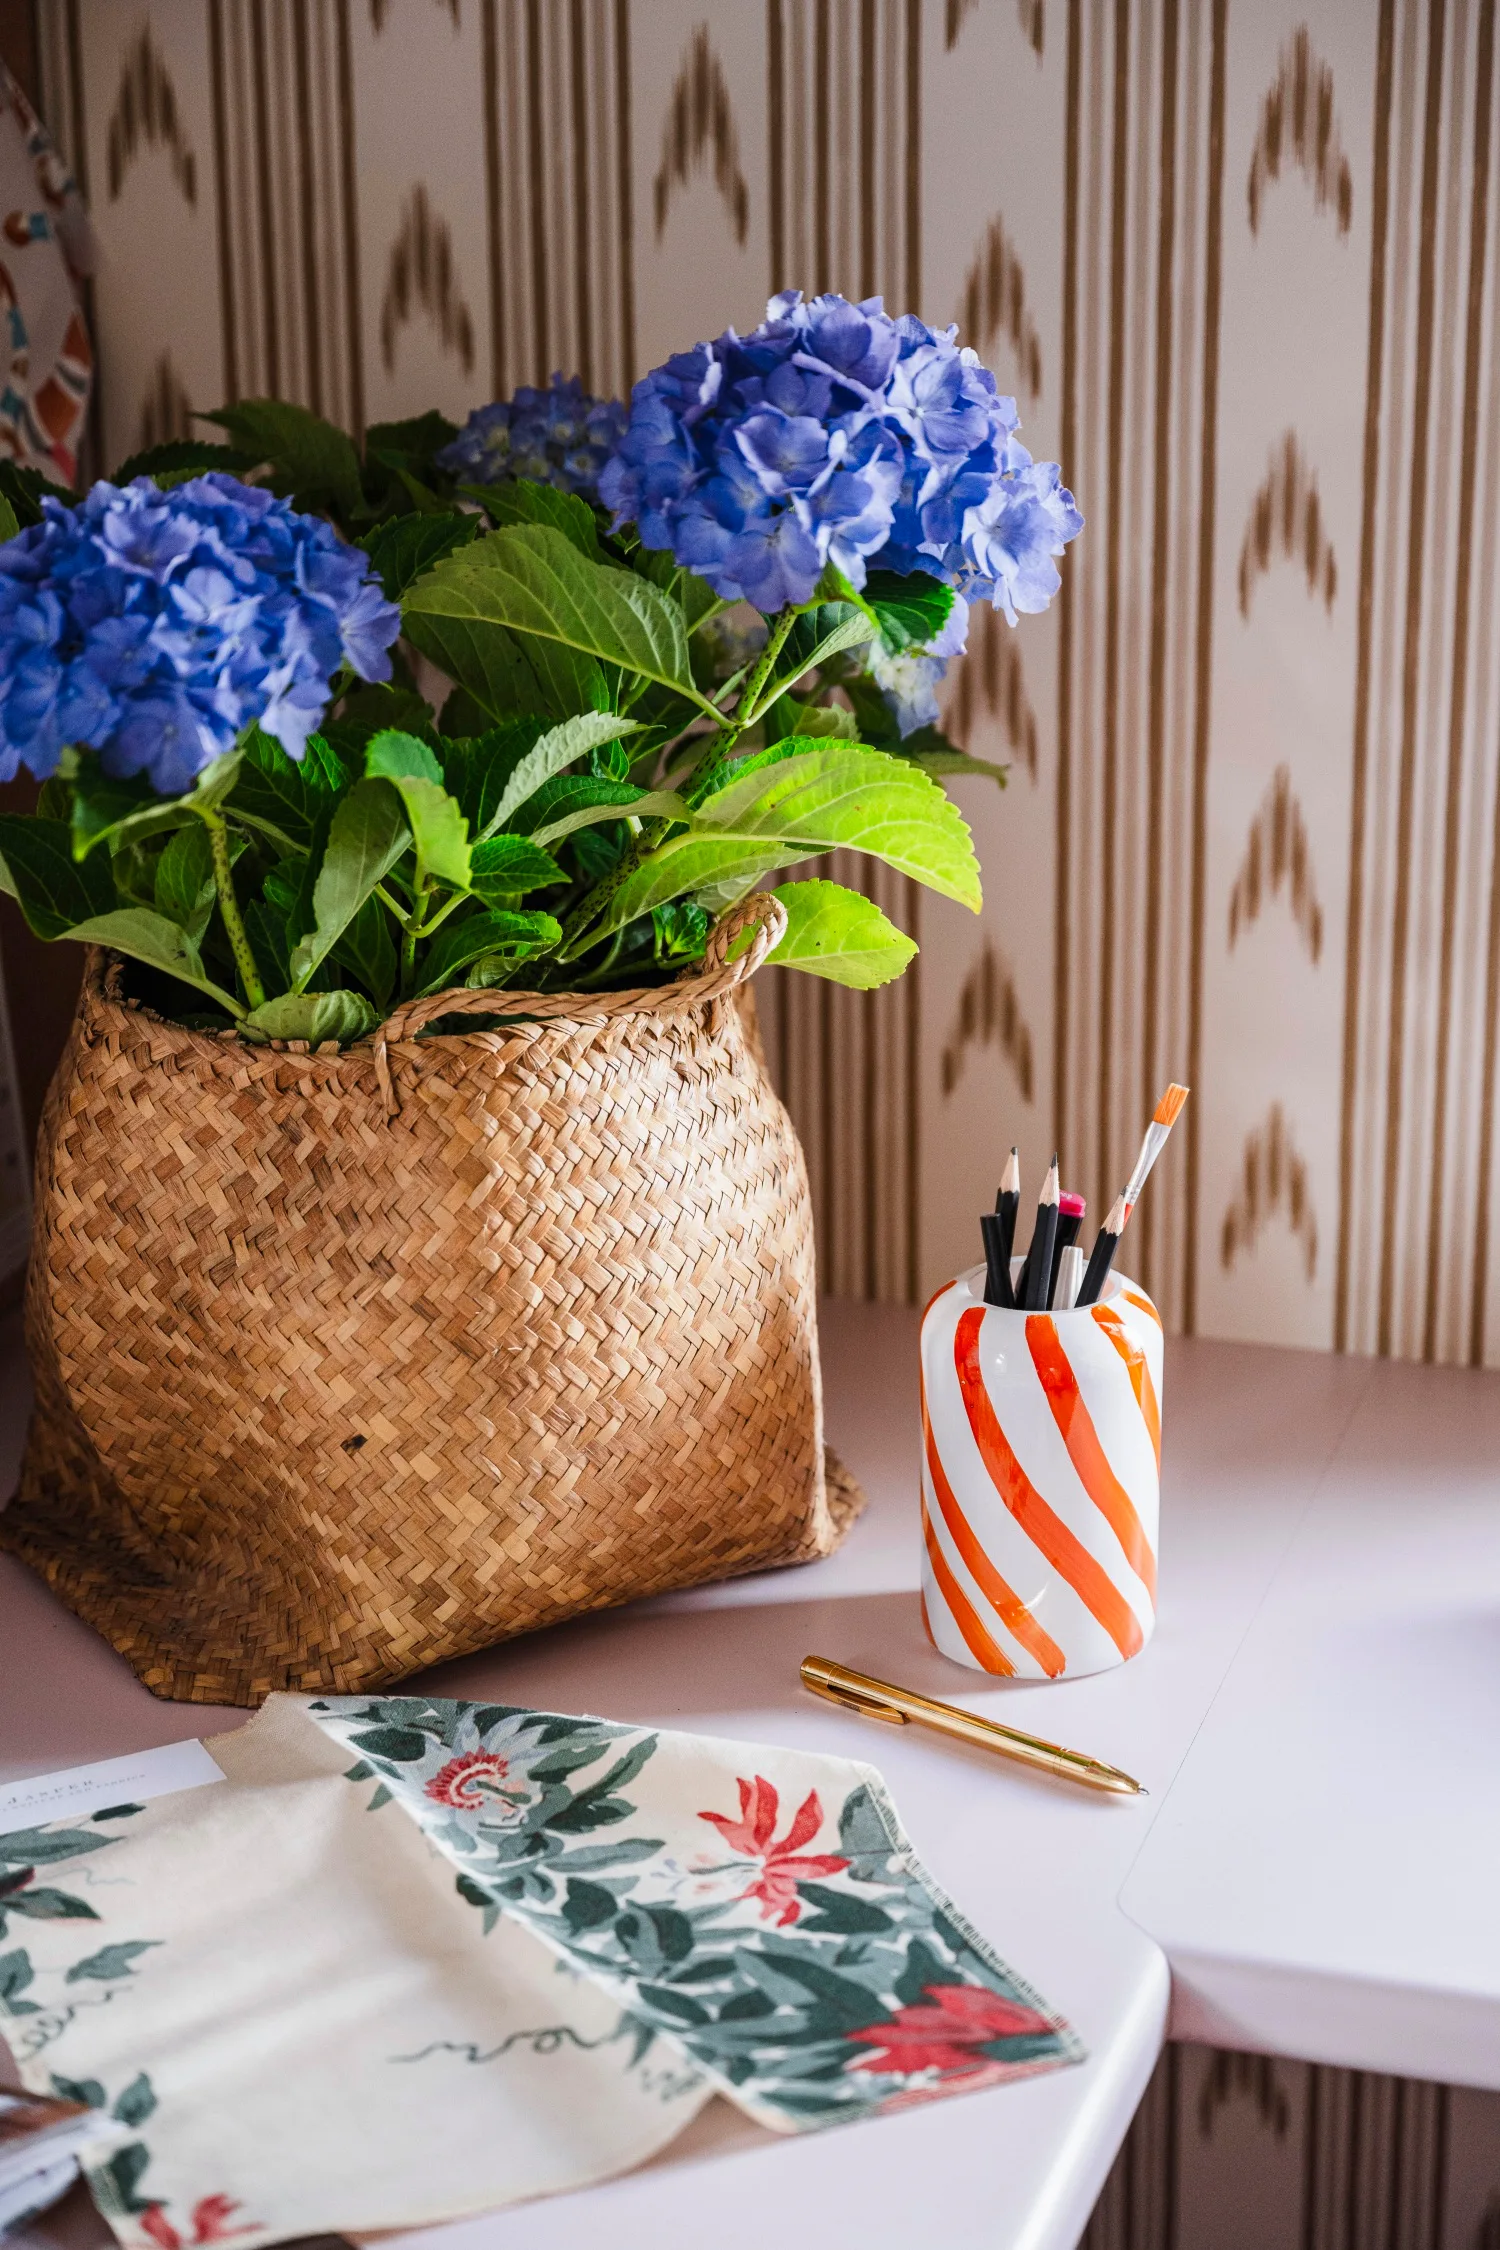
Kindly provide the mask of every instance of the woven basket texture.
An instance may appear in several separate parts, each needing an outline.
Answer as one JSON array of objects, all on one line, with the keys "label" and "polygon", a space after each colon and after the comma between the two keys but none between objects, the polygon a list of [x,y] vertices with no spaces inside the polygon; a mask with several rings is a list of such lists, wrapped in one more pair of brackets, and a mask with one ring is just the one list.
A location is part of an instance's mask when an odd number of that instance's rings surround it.
[{"label": "woven basket texture", "polygon": [[[830,1552],[862,1503],[848,1475],[824,1461],[810,1210],[803,1156],[736,994],[784,924],[784,910],[762,894],[719,923],[701,971],[653,992],[504,997],[525,1023],[418,1038],[435,1016],[496,1007],[495,992],[444,994],[397,1011],[372,1046],[311,1052],[199,1035],[121,1000],[119,966],[95,956],[43,1122],[26,1324],[37,1394],[18,1496],[0,1518],[0,1543],[28,1563],[163,1696],[249,1705],[276,1688],[360,1691],[582,1610]],[[730,964],[727,949],[748,928],[750,948]]]}]

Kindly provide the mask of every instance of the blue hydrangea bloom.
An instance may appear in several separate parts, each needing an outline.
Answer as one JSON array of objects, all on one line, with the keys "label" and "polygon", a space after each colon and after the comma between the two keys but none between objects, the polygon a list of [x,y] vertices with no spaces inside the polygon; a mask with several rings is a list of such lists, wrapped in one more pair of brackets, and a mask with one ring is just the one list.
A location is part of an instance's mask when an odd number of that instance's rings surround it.
[{"label": "blue hydrangea bloom", "polygon": [[671,359],[636,384],[625,434],[599,477],[599,496],[619,524],[633,520],[646,547],[668,549],[727,600],[746,598],[765,613],[810,600],[824,566],[831,561],[857,589],[872,562],[895,572],[927,571],[969,600],[990,599],[1015,624],[1019,611],[1044,609],[1061,582],[1053,559],[1083,525],[1055,464],[1035,464],[1018,439],[1015,401],[1001,396],[975,352],[909,315],[892,320],[877,297],[856,305],[836,294],[804,301],[798,291],[771,299],[765,323],[745,338],[732,331]]},{"label": "blue hydrangea bloom", "polygon": [[334,677],[345,664],[366,680],[386,680],[400,621],[360,550],[344,545],[329,524],[217,471],[163,492],[147,477],[122,488],[100,481],[76,509],[45,498],[45,520],[0,547],[0,779],[12,779],[22,765],[40,780],[52,775],[68,745],[97,751],[104,772],[119,778],[145,774],[163,797],[179,794],[254,721],[299,759],[328,704]]},{"label": "blue hydrangea bloom", "polygon": [[512,398],[476,409],[457,438],[437,456],[438,465],[465,482],[485,484],[518,478],[547,484],[594,501],[599,474],[625,427],[625,408],[617,401],[601,401],[585,393],[580,380],[554,374],[550,388],[521,387]]}]

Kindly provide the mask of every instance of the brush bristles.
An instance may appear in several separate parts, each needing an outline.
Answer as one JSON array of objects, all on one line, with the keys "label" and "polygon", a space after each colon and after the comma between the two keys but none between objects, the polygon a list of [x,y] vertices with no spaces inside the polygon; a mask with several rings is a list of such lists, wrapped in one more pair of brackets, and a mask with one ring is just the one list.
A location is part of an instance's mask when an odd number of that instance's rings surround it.
[{"label": "brush bristles", "polygon": [[1153,1122],[1169,1128],[1174,1124],[1189,1095],[1189,1088],[1172,1082],[1162,1097],[1154,1113]]}]

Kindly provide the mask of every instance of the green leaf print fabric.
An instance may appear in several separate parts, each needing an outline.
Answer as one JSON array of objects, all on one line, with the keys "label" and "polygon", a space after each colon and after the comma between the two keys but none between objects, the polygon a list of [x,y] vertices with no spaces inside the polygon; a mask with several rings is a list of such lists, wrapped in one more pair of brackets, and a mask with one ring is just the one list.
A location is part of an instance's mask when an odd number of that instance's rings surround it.
[{"label": "green leaf print fabric", "polygon": [[249,1725],[210,1744],[226,1782],[0,1838],[0,2022],[29,2087],[88,2101],[132,2133],[90,2175],[96,2197],[126,2250],[173,2250],[422,2225],[610,2177],[664,2148],[716,2092],[773,2132],[800,2132],[994,2084],[1078,2059],[1078,2040],[937,1891],[917,1861],[874,1769],[840,1759],[504,1706],[421,1699],[273,1697]]}]

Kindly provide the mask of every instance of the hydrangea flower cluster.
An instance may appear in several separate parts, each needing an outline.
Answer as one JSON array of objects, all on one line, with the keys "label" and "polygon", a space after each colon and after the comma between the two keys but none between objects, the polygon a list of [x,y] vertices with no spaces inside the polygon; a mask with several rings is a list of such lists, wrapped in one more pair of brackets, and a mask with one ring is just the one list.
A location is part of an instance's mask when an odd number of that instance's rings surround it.
[{"label": "hydrangea flower cluster", "polygon": [[833,293],[804,302],[799,291],[772,298],[764,324],[743,339],[730,329],[715,342],[675,356],[635,385],[628,427],[599,480],[599,496],[620,523],[634,520],[646,547],[668,549],[726,599],[745,598],[765,613],[808,601],[830,560],[858,588],[872,559],[894,572],[928,571],[968,600],[988,599],[1015,624],[1018,612],[1044,610],[1061,582],[1053,559],[1083,525],[1057,464],[1036,464],[1017,438],[1017,413],[973,351],[910,315],[892,320],[877,297],[856,305]]},{"label": "hydrangea flower cluster", "polygon": [[269,493],[216,471],[164,492],[148,477],[121,488],[101,480],[76,509],[47,497],[44,520],[0,547],[0,779],[12,779],[23,764],[38,780],[52,776],[67,745],[95,750],[105,772],[119,779],[144,773],[161,796],[178,795],[254,721],[298,759],[330,700],[333,678],[345,663],[365,680],[387,680],[401,613],[385,597],[362,551],[344,545],[327,522],[299,513]]},{"label": "hydrangea flower cluster", "polygon": [[548,389],[520,387],[512,399],[476,409],[456,439],[436,456],[439,467],[470,483],[491,484],[510,477],[551,485],[593,502],[600,473],[625,428],[625,409],[617,400],[601,401],[586,394],[578,376],[565,381],[559,372]]}]

